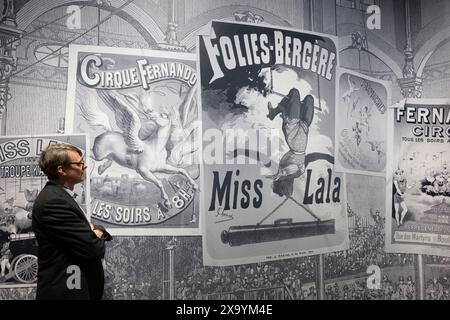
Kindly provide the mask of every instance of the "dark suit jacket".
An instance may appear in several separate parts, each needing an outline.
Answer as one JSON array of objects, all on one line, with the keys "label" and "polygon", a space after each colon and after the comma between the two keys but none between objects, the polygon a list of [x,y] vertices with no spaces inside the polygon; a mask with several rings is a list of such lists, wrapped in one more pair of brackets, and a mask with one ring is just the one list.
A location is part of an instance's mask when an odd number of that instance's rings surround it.
[{"label": "dark suit jacket", "polygon": [[[32,215],[32,227],[39,245],[37,299],[83,299],[98,300],[102,297],[104,285],[104,273],[101,260],[105,253],[105,240],[110,240],[111,236],[107,233],[105,238],[97,238],[91,229],[88,220],[75,201],[62,187],[54,182],[49,181],[41,191],[34,203]],[[77,283],[78,269],[81,277]],[[103,227],[97,227],[103,231]]]}]

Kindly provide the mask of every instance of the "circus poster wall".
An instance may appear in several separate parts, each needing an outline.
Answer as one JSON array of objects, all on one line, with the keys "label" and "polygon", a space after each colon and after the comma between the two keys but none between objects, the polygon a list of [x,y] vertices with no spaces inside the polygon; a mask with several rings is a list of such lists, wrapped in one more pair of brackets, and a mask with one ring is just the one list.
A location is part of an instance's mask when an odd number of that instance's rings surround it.
[{"label": "circus poster wall", "polygon": [[199,235],[199,145],[198,141],[199,127],[196,93],[197,75],[195,67],[195,55],[175,52],[72,45],[69,51],[69,70],[65,132],[85,132],[89,134],[89,145],[92,151],[88,170],[91,183],[91,220],[104,224],[113,235]]},{"label": "circus poster wall", "polygon": [[450,256],[450,183],[449,178],[450,148],[450,101],[442,99],[405,99],[394,106],[394,117],[390,122],[388,153],[389,177],[386,190],[386,212],[391,214],[386,216],[386,251],[391,252],[398,252]]},{"label": "circus poster wall", "polygon": [[[0,136],[0,288],[19,287],[34,285],[37,280],[38,260],[38,246],[36,238],[32,230],[32,211],[34,202],[41,190],[47,182],[47,177],[41,170],[38,164],[38,160],[41,153],[48,145],[62,143],[74,145],[82,151],[84,157],[88,156],[86,135],[82,134],[61,135],[51,134],[53,135],[13,136]],[[77,202],[84,211],[88,212],[89,180],[75,185],[74,192],[81,196],[76,198]]]},{"label": "circus poster wall", "polygon": [[384,176],[386,163],[387,117],[387,107],[390,103],[390,86],[388,82],[372,78],[343,68],[338,68],[338,75],[339,88],[336,100],[337,105],[336,120],[336,128],[335,169],[340,172],[355,173],[369,175]]},{"label": "circus poster wall", "polygon": [[327,35],[241,23],[213,21],[198,38],[197,50],[200,71],[203,146],[202,157],[203,258],[205,265],[227,265],[289,258],[342,250],[348,248],[348,230],[345,206],[346,198],[344,175],[334,171],[334,130],[337,54],[336,40]]}]

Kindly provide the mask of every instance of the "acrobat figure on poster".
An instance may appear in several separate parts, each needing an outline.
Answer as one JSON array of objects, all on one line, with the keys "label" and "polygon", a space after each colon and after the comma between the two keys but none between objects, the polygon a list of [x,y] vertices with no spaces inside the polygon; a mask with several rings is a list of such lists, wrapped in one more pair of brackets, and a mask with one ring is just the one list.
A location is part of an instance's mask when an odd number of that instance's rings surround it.
[{"label": "acrobat figure on poster", "polygon": [[359,127],[359,122],[357,122],[356,121],[355,126],[352,127],[352,129],[354,133],[355,140],[358,148],[361,142],[361,137],[362,131],[360,125]]},{"label": "acrobat figure on poster", "polygon": [[404,219],[408,210],[404,197],[407,189],[412,188],[412,186],[408,186],[407,183],[406,174],[403,169],[398,168],[394,173],[393,177],[393,181],[395,189],[394,200],[394,204],[395,218],[398,227],[404,224]]},{"label": "acrobat figure on poster", "polygon": [[349,88],[342,96],[342,98],[344,102],[348,102],[348,101],[353,93],[354,92],[359,90],[360,88],[361,87],[357,87],[356,83],[350,78],[350,75],[347,76],[347,80],[349,87]]},{"label": "acrobat figure on poster", "polygon": [[378,159],[378,163],[382,162],[381,161],[383,150],[381,144],[384,142],[382,141],[368,141],[366,142],[370,145],[371,151],[375,151],[377,154]]},{"label": "acrobat figure on poster", "polygon": [[268,113],[267,117],[272,120],[279,114],[281,114],[282,121],[282,130],[289,149],[282,157],[280,161],[278,171],[273,177],[273,181],[272,188],[274,192],[280,196],[291,196],[293,192],[293,183],[294,179],[300,177],[305,171],[305,151],[307,146],[308,140],[309,127],[312,122],[314,114],[314,99],[311,95],[307,95],[302,102],[298,89],[292,88],[289,92],[278,104],[274,109],[269,101],[268,104]]},{"label": "acrobat figure on poster", "polygon": [[350,110],[350,112],[347,111],[347,118],[352,117],[354,113],[358,107],[358,103],[360,99],[359,97],[352,102],[352,106],[351,110],[349,106],[348,110]]},{"label": "acrobat figure on poster", "polygon": [[1,271],[0,278],[2,278],[4,277],[6,273],[6,269],[8,269],[9,272],[11,268],[10,262],[12,255],[12,254],[9,247],[9,242],[5,242],[2,247],[1,251],[0,252],[0,263]]},{"label": "acrobat figure on poster", "polygon": [[367,105],[362,108],[361,108],[360,112],[361,126],[365,127],[366,130],[365,131],[367,137],[370,130],[369,121],[371,117],[370,109]]}]

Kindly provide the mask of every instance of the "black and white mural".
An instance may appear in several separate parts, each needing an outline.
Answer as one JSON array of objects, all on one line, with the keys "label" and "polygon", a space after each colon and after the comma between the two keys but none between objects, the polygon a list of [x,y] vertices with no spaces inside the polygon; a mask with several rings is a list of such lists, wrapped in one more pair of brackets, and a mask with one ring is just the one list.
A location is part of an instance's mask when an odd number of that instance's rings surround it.
[{"label": "black and white mural", "polygon": [[[329,300],[348,299],[449,300],[450,259],[447,252],[448,186],[445,181],[448,168],[448,102],[431,104],[424,99],[449,99],[450,2],[417,0],[326,0],[229,1],[225,0],[133,0],[85,1],[63,0],[5,0],[0,3],[0,32],[2,39],[0,54],[0,131],[4,143],[26,136],[57,137],[67,134],[88,134],[86,150],[91,156],[90,189],[85,195],[90,215],[114,230],[114,240],[108,244],[105,260],[105,299],[282,299]],[[223,153],[224,161],[247,160],[231,183],[238,182],[241,190],[245,180],[264,182],[258,189],[264,197],[259,210],[237,208],[243,198],[236,198],[236,208],[227,211],[218,201],[213,211],[209,211],[215,170],[221,183],[228,169],[204,165],[205,129],[225,130],[244,129],[252,125],[276,130],[279,153],[245,148]],[[0,300],[35,299],[35,282],[21,283],[11,275],[16,243],[33,243],[33,239],[11,242],[10,234],[27,234],[4,210],[25,210],[39,186],[16,178],[7,186],[0,185],[2,221],[1,255]],[[284,157],[293,150],[285,121],[276,111],[284,97],[295,96],[295,87],[303,100],[311,94],[314,109],[304,156],[326,151],[329,157],[305,165],[305,172],[293,180],[292,189],[279,181],[293,168]],[[332,218],[348,240],[317,243],[310,237],[293,238],[264,241],[243,236],[234,247],[238,227],[260,224],[280,228],[299,221],[286,209],[303,206],[305,194],[314,198],[306,207],[322,221]],[[178,168],[178,172],[154,173],[160,183],[143,177],[129,159],[140,153],[125,156],[125,162],[93,155],[92,149],[109,146],[98,137],[112,136],[138,152],[144,144],[160,142],[159,164]],[[198,74],[197,84],[167,78],[158,82],[135,80],[131,71],[139,60],[147,60],[148,79],[159,74],[152,66],[180,61]],[[317,57],[317,67],[326,55],[318,49],[323,40],[309,37],[312,47],[304,46],[304,36],[321,36],[335,56],[333,80],[291,65],[303,57],[292,52],[308,52]],[[209,53],[217,58],[223,48],[227,58],[234,54],[239,68],[232,69],[232,59],[225,59],[228,66],[219,65],[225,76],[212,81],[204,78],[205,37],[220,36],[222,32],[232,32],[219,49],[212,46]],[[274,29],[283,33],[284,53],[277,58],[292,62],[290,66],[270,62],[256,66],[255,56],[262,58],[266,51],[251,34],[272,34]],[[405,98],[420,99],[417,104],[405,104],[410,111],[417,107],[414,124],[408,122],[407,113],[401,122],[387,121]],[[416,139],[414,134],[399,132],[411,126],[430,127],[433,142],[402,141],[400,137]],[[76,71],[87,56],[88,82],[104,75],[108,89],[84,85]],[[339,204],[325,201],[334,189],[330,180],[340,179]],[[309,177],[315,188],[305,191],[308,170],[318,164],[325,171]],[[118,109],[135,118],[134,125],[117,120]],[[427,110],[443,123],[425,124]],[[142,100],[151,100],[154,117],[150,117]],[[136,83],[134,88],[116,88],[120,76],[123,83]],[[228,81],[228,75],[238,70],[247,71]],[[32,165],[32,159],[24,157],[21,166]],[[296,83],[296,73],[310,85]],[[252,196],[257,205],[258,195],[252,184]],[[216,223],[219,219],[226,220],[232,211],[234,220]],[[347,221],[347,228],[340,228],[337,221]],[[263,221],[286,198],[278,211]],[[242,26],[242,31],[231,31],[233,26]],[[304,248],[306,238],[314,248]],[[271,251],[257,250],[267,244]],[[441,108],[445,109],[443,119],[438,114]],[[234,192],[228,203],[233,208]],[[316,209],[320,206],[329,208],[326,212]],[[429,233],[438,241],[430,243]],[[209,186],[204,186],[208,174]]]}]

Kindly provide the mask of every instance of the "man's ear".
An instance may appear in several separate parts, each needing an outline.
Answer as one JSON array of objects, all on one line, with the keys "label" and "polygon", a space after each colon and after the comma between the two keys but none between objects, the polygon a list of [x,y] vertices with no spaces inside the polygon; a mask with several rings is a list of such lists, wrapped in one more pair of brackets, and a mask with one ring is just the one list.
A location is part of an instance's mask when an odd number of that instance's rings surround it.
[{"label": "man's ear", "polygon": [[57,171],[60,176],[64,176],[66,175],[66,171],[64,167],[65,166],[60,165],[57,167]]}]

